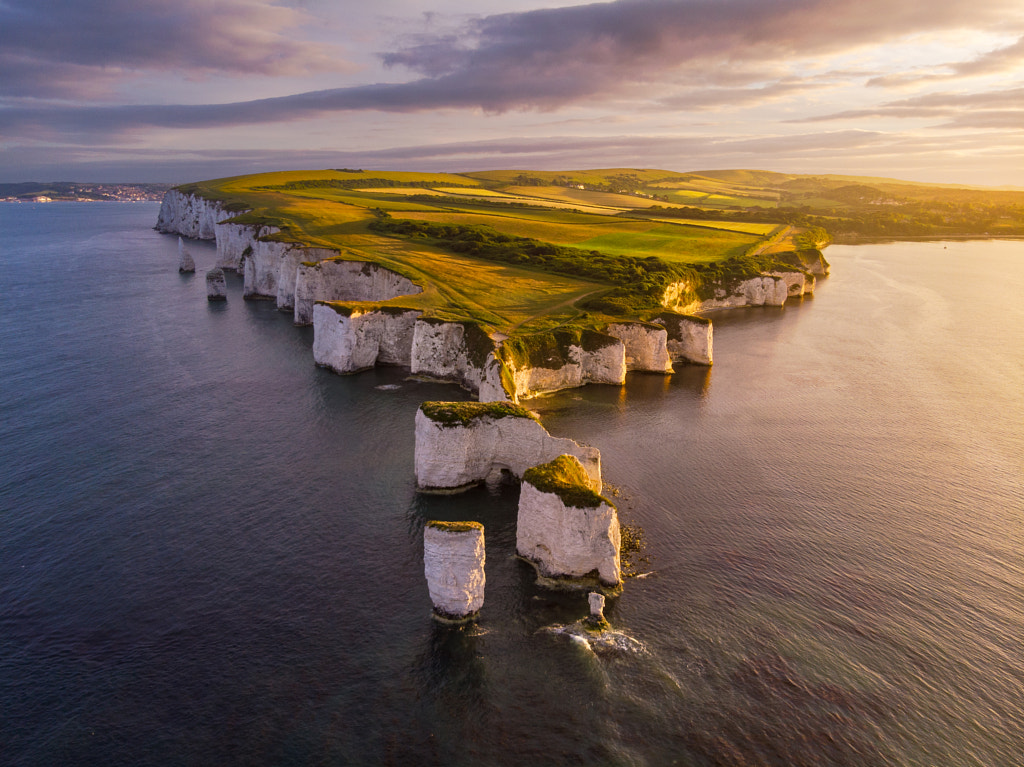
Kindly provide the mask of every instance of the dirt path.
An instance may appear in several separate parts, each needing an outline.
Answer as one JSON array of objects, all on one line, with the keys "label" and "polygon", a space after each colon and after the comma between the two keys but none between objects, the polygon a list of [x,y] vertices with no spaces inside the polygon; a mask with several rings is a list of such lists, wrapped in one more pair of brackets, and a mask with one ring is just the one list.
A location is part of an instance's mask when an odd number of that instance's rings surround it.
[{"label": "dirt path", "polygon": [[568,307],[593,295],[611,289],[606,287],[602,287],[588,292],[578,296],[572,297],[549,308],[544,312],[524,319],[510,328],[509,335],[523,325],[545,315],[554,313],[563,308]]},{"label": "dirt path", "polygon": [[772,236],[768,239],[751,254],[753,256],[761,255],[765,250],[790,236],[793,230],[792,226],[787,225],[783,231],[776,236]]}]

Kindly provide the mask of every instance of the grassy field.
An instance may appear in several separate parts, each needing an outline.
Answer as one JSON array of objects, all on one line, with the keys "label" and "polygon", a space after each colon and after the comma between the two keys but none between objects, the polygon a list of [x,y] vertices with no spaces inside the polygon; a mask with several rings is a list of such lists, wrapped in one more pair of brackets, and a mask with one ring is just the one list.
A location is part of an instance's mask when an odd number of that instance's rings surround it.
[{"label": "grassy field", "polygon": [[501,332],[549,328],[568,322],[596,326],[610,316],[643,316],[666,281],[735,279],[771,266],[772,258],[814,242],[820,231],[909,234],[986,232],[1024,233],[1024,193],[1010,190],[983,190],[841,176],[801,176],[754,170],[706,171],[683,173],[653,169],[611,169],[558,172],[509,170],[461,174],[339,169],[269,173],[199,182],[179,189],[223,201],[242,223],[266,223],[280,227],[278,239],[337,249],[343,258],[374,261],[407,276],[425,288],[422,294],[392,301],[449,319],[473,319]]}]

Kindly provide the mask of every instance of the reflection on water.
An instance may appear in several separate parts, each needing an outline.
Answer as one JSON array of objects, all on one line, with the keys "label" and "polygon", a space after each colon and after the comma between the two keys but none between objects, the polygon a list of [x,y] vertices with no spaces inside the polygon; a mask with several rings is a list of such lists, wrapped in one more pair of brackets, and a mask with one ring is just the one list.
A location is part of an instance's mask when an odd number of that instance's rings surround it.
[{"label": "reflection on water", "polygon": [[[311,364],[312,330],[296,328],[268,302],[243,302],[238,278],[229,279],[227,304],[208,304],[202,279],[177,274],[177,240],[151,232],[156,206],[0,206],[6,309],[0,316],[0,441],[5,469],[0,481],[0,696],[0,747],[8,764],[408,764],[1010,765],[1024,749],[1019,639],[1024,633],[1024,507],[1024,403],[1024,260],[1015,242],[832,247],[833,277],[820,283],[817,298],[787,307],[716,313],[715,366],[684,366],[672,376],[630,374],[625,387],[593,386],[532,401],[552,433],[597,445],[624,520],[643,527],[652,576],[631,581],[605,608],[614,630],[644,646],[639,652],[595,652],[553,632],[588,615],[586,595],[546,591],[514,553],[518,487],[504,484],[449,497],[418,494],[413,479],[413,416],[421,400],[466,397],[455,387],[412,382],[401,368],[338,377]],[[422,562],[422,524],[429,519],[476,519],[486,525],[487,597],[478,625],[454,629],[432,621]],[[190,243],[200,274],[213,263],[213,248]]]}]

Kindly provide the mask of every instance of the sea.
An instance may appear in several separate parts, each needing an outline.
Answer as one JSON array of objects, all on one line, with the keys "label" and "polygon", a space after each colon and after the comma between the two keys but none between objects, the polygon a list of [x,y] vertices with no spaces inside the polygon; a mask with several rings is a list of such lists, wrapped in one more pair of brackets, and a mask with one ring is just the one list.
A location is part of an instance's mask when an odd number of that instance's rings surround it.
[{"label": "sea", "polygon": [[[297,328],[268,301],[243,301],[241,280],[229,275],[226,303],[207,303],[203,274],[216,260],[212,243],[186,241],[199,271],[178,274],[178,237],[154,232],[158,206],[152,203],[0,204],[0,763],[7,765],[586,765],[1015,767],[1024,759],[1024,241],[907,242],[830,246],[832,273],[809,299],[714,314],[714,367],[683,366],[675,375],[630,374],[624,386],[591,386],[529,401],[551,433],[596,445],[621,519],[643,537],[633,577],[605,608],[615,640],[593,647],[566,630],[587,613],[586,596],[539,588],[532,568],[514,556],[518,487],[509,483],[447,497],[417,493],[413,474],[414,414],[422,400],[469,398],[456,386],[412,381],[401,367],[339,377],[313,364],[311,328]],[[477,520],[486,526],[486,599],[477,623],[459,628],[434,621],[423,571],[423,526],[428,519]]]}]

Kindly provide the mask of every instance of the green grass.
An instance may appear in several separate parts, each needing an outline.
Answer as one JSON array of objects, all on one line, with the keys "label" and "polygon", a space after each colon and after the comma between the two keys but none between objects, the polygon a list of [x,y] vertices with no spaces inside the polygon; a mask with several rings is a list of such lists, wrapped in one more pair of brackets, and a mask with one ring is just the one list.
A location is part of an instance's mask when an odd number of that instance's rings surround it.
[{"label": "green grass", "polygon": [[428,527],[447,532],[455,532],[453,533],[466,532],[483,531],[484,527],[481,523],[473,521],[450,521],[430,520],[426,522],[426,527]]},{"label": "green grass", "polygon": [[547,463],[527,469],[523,475],[523,482],[531,485],[541,492],[556,494],[565,506],[575,508],[598,508],[602,503],[615,508],[613,503],[591,489],[589,478],[578,459],[568,455],[562,455]]},{"label": "green grass", "polygon": [[492,402],[488,403],[472,402],[453,402],[429,401],[421,404],[420,409],[428,419],[444,428],[467,427],[484,418],[499,419],[509,417],[536,420],[530,412],[521,406],[506,402]]},{"label": "green grass", "polygon": [[[671,192],[690,202],[698,200],[727,204],[751,193],[749,184],[723,183],[716,193],[713,179],[659,170],[617,169],[560,172],[500,171],[462,175],[364,170],[291,171],[218,179],[186,185],[180,189],[224,201],[232,211],[250,210],[235,219],[240,223],[263,223],[281,228],[275,239],[334,249],[345,259],[374,261],[421,285],[423,293],[372,304],[377,307],[420,310],[425,318],[464,322],[484,335],[495,331],[527,336],[573,328],[597,329],[610,318],[642,317],[657,309],[660,292],[669,281],[685,279],[699,292],[704,281],[746,275],[761,264],[742,260],[773,232],[774,224],[711,220],[696,222],[633,217],[657,201],[643,196]],[[382,214],[395,225],[381,228]],[[666,188],[698,184],[702,189]]]}]

